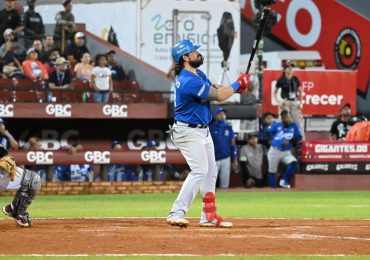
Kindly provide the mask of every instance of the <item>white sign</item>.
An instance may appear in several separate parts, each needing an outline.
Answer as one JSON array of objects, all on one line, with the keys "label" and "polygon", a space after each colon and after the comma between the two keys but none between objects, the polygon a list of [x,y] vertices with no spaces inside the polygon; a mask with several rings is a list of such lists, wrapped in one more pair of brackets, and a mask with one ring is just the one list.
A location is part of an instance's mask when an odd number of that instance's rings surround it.
[{"label": "white sign", "polygon": [[84,155],[84,159],[88,162],[92,162],[95,164],[109,164],[110,162],[110,155],[111,155],[109,151],[102,151],[104,152],[98,151],[86,151]]},{"label": "white sign", "polygon": [[35,151],[31,151],[29,152],[28,152],[26,157],[29,162],[34,162],[37,164],[49,164],[47,165],[53,164],[53,152],[47,151],[49,152]]},{"label": "white sign", "polygon": [[50,104],[45,107],[45,112],[49,115],[53,115],[56,117],[71,117],[71,110],[72,106],[69,104],[64,105],[60,104]]},{"label": "white sign", "polygon": [[14,105],[10,104],[6,105],[2,104],[0,104],[0,117],[13,117],[14,115]]},{"label": "white sign", "polygon": [[125,118],[128,116],[127,109],[127,105],[104,105],[103,108],[103,114],[109,116],[113,117],[114,118]]},{"label": "white sign", "polygon": [[[176,41],[183,39],[189,39],[202,46],[200,50],[205,58],[205,64],[200,68],[205,72],[212,82],[216,83],[222,71],[221,66],[223,55],[218,45],[217,30],[224,12],[230,12],[233,18],[235,30],[235,38],[229,59],[231,80],[236,79],[238,72],[240,49],[240,7],[239,2],[226,0],[212,0],[204,1],[200,0],[184,1],[153,0],[149,1],[125,1],[110,3],[73,3],[73,13],[77,23],[85,23],[88,31],[106,40],[111,25],[116,33],[118,40],[121,49],[137,57],[162,71],[167,72],[172,62],[170,53],[173,43],[172,39],[173,23],[173,10],[177,9],[180,13],[178,17],[178,33]],[[64,8],[61,4],[37,5],[36,10],[42,15],[45,24],[55,23],[55,15]],[[207,72],[209,64],[209,75]],[[189,12],[184,15],[184,11]]]},{"label": "white sign", "polygon": [[143,161],[147,161],[151,163],[165,163],[166,161],[166,152],[164,151],[157,151],[154,150],[150,151],[143,151],[141,154],[141,158]]}]

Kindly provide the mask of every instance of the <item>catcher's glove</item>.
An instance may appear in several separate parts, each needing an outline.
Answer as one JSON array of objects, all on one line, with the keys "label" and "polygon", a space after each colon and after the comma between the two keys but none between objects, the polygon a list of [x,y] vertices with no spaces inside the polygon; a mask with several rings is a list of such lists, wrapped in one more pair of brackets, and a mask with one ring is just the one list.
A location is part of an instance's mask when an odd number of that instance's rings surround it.
[{"label": "catcher's glove", "polygon": [[9,177],[10,181],[14,181],[16,173],[16,165],[15,161],[13,157],[9,155],[6,155],[1,158],[0,159],[0,166],[3,170],[9,174]]}]

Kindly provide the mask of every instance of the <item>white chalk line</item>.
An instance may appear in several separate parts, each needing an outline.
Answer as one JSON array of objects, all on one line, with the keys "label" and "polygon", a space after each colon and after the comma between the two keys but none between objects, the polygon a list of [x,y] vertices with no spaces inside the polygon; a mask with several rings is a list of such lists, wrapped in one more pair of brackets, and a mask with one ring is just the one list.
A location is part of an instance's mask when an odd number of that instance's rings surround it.
[{"label": "white chalk line", "polygon": [[[138,216],[138,217],[133,216],[131,217],[45,217],[33,218],[31,219],[38,220],[112,220],[117,219],[122,220],[129,219],[127,220],[134,219],[166,219],[166,217],[142,217]],[[234,220],[294,220],[292,221],[299,220],[310,220],[331,221],[370,221],[370,219],[365,218],[357,219],[343,219],[321,218],[250,218],[230,217],[227,219]],[[185,217],[188,219],[199,219],[199,217]],[[0,220],[5,220],[10,218],[4,217],[0,217]]]},{"label": "white chalk line", "polygon": [[[206,255],[194,254],[20,254],[15,256],[27,257],[143,257],[147,256],[158,257],[195,257],[228,256],[233,257],[254,256],[271,257],[278,256],[282,256],[286,254],[275,254],[277,255],[269,254],[253,254],[249,255],[227,254]],[[295,254],[297,255],[289,255],[289,256],[312,257],[335,257],[352,256],[354,255],[340,254],[307,254],[301,255]],[[9,254],[0,254],[0,257],[6,257],[13,256],[15,255]]]}]

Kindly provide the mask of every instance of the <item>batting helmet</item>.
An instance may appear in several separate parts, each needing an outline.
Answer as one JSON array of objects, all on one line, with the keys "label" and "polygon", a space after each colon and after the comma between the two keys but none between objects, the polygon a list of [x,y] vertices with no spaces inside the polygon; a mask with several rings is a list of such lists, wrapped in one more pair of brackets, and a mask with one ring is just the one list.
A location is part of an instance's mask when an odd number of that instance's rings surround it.
[{"label": "batting helmet", "polygon": [[201,47],[199,46],[201,45],[195,45],[189,40],[182,40],[173,47],[171,53],[172,57],[176,63],[177,65],[180,61],[180,58],[184,55],[194,51]]}]

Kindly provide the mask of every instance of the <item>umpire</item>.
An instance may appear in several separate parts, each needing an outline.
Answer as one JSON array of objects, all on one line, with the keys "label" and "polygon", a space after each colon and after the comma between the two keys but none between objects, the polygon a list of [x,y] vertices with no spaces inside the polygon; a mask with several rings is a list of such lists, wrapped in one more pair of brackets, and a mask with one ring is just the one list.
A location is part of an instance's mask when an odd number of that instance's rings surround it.
[{"label": "umpire", "polygon": [[237,150],[234,136],[234,132],[231,126],[227,123],[226,118],[226,110],[220,107],[214,112],[215,120],[210,126],[210,131],[214,144],[216,161],[218,174],[220,181],[220,188],[229,188],[230,170],[230,156],[232,159],[233,165],[233,169],[237,168],[238,164],[237,159]]},{"label": "umpire", "polygon": [[[277,80],[276,87],[274,91],[274,97],[279,103],[279,114],[284,110],[288,111],[289,114],[292,119],[298,126],[302,134],[304,140],[304,121],[301,110],[303,106],[303,92],[302,87],[300,81],[297,76],[294,76],[293,68],[295,64],[289,63],[283,67],[283,71],[282,76]],[[277,98],[277,94],[279,89],[281,89],[280,98]]]}]

